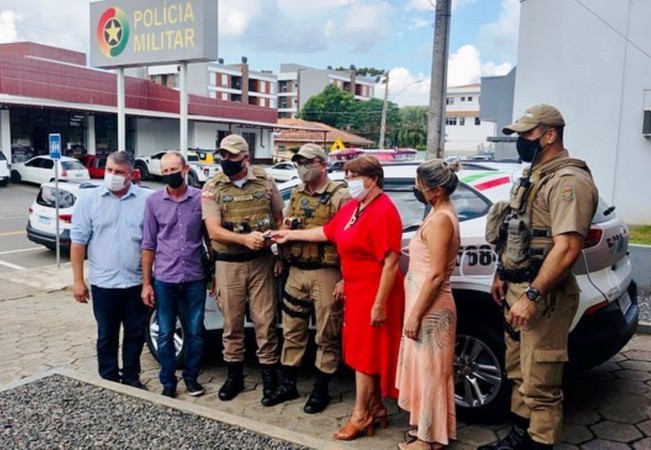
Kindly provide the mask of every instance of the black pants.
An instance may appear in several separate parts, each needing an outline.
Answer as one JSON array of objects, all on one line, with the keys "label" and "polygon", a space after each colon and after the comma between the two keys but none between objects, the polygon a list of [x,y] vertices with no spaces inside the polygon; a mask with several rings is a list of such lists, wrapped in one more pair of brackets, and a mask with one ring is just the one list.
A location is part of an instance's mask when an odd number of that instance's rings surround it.
[{"label": "black pants", "polygon": [[[138,380],[141,371],[140,358],[145,338],[147,314],[147,308],[141,300],[141,285],[127,288],[103,288],[91,285],[93,310],[98,326],[97,348],[98,366],[99,375],[103,378],[108,380],[130,384]],[[121,376],[118,363],[119,335],[121,324],[123,328],[122,357],[122,369]]]}]

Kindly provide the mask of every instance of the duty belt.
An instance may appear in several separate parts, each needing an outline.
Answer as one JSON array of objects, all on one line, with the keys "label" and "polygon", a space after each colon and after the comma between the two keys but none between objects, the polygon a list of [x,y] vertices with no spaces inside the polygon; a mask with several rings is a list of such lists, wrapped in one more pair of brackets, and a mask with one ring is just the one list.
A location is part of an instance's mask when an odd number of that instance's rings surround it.
[{"label": "duty belt", "polygon": [[296,260],[293,260],[289,262],[290,266],[296,267],[302,270],[314,270],[332,267],[334,267],[335,266],[330,266],[319,263],[309,263]]},{"label": "duty belt", "polygon": [[536,277],[539,271],[540,266],[536,265],[537,266],[524,269],[507,269],[500,265],[498,265],[497,271],[499,278],[503,281],[511,282],[515,283],[532,282]]}]

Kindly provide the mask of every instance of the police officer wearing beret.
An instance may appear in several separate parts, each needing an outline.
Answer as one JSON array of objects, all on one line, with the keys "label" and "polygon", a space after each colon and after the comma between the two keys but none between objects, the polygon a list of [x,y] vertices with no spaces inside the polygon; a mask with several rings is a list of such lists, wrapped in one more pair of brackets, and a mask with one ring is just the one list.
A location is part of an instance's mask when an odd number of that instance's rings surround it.
[{"label": "police officer wearing beret", "polygon": [[561,389],[563,366],[568,360],[567,344],[570,325],[578,307],[580,290],[571,269],[580,255],[598,203],[598,192],[585,161],[571,158],[563,145],[564,120],[560,112],[553,106],[541,104],[529,108],[519,120],[503,129],[504,134],[518,133],[517,150],[521,160],[532,164],[512,188],[509,202],[498,202],[489,213],[487,224],[487,239],[494,244],[499,255],[498,267],[492,288],[493,299],[504,307],[507,323],[505,363],[508,377],[513,383],[511,401],[512,427],[508,434],[498,442],[479,449],[551,449],[561,438],[563,395]]}]

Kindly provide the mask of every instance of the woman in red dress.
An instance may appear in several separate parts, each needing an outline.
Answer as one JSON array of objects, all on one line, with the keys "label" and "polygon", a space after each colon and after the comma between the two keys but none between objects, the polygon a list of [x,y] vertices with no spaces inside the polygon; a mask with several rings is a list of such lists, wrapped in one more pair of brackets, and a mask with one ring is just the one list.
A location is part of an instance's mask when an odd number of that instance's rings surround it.
[{"label": "woman in red dress", "polygon": [[374,422],[379,421],[382,427],[387,427],[387,412],[382,402],[382,397],[398,398],[395,386],[395,376],[401,331],[404,303],[403,279],[397,268],[401,251],[402,223],[397,209],[391,200],[382,190],[384,177],[382,167],[377,159],[371,156],[362,156],[345,164],[344,168],[353,200],[344,205],[333,219],[323,227],[300,230],[281,230],[273,233],[275,241],[282,244],[288,241],[331,241],[335,243],[340,256],[345,299],[344,308],[343,349],[344,361],[356,371],[356,398],[352,415],[348,422],[333,435],[336,440],[353,440],[364,432],[371,437],[374,433]]}]

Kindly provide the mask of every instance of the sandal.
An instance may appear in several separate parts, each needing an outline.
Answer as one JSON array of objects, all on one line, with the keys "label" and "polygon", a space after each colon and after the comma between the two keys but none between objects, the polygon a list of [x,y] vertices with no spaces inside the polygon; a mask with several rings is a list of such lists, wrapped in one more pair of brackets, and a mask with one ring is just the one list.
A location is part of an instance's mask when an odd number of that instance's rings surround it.
[{"label": "sandal", "polygon": [[374,436],[374,418],[371,414],[365,421],[357,423],[353,422],[352,418],[333,435],[334,439],[348,441],[355,439],[365,432],[367,436],[371,437]]},{"label": "sandal", "polygon": [[386,408],[382,406],[378,409],[374,411],[371,412],[372,417],[374,422],[379,422],[380,427],[384,429],[388,427],[388,413]]},{"label": "sandal", "polygon": [[[444,445],[433,442],[428,442],[417,439],[407,443],[402,443],[398,444],[398,450],[412,450],[416,448],[418,444],[417,443],[425,444],[429,450],[441,450],[445,448]],[[406,434],[410,435],[409,432]]]}]

